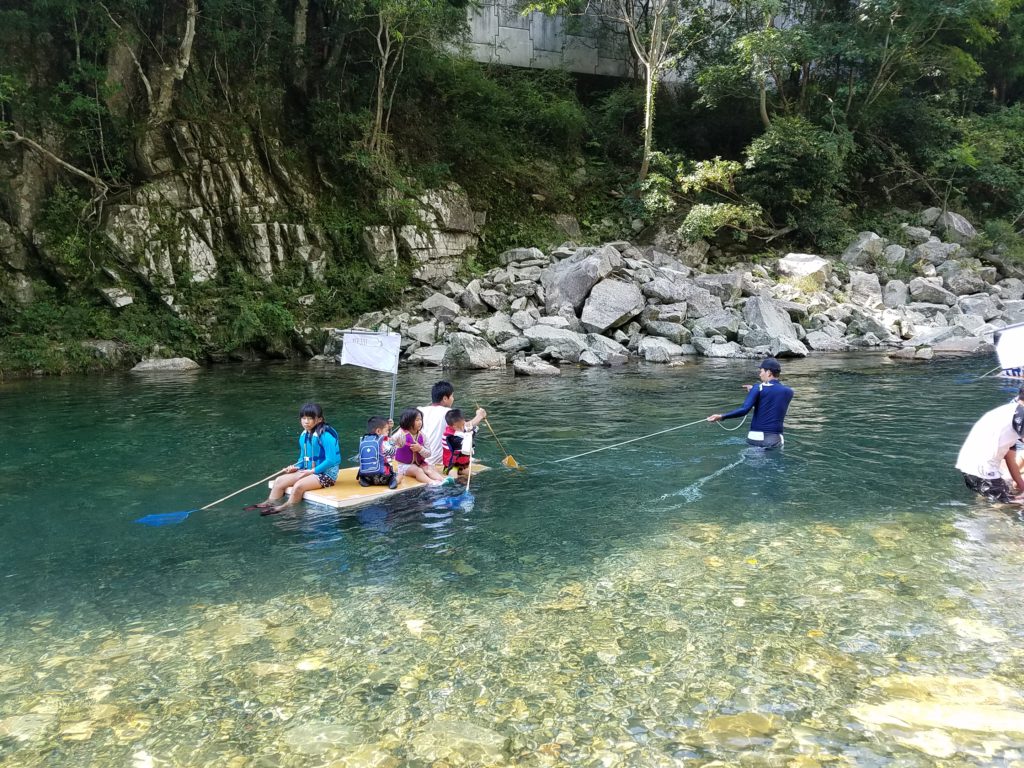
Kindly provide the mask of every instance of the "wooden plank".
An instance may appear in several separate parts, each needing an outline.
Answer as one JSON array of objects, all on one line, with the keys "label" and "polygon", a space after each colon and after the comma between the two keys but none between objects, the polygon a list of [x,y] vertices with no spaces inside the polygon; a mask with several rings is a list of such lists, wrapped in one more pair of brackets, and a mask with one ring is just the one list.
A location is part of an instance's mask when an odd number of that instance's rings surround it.
[{"label": "wooden plank", "polygon": [[[352,507],[371,502],[396,494],[424,487],[424,483],[407,476],[402,478],[395,489],[391,489],[386,486],[376,486],[362,487],[356,479],[357,467],[348,467],[340,470],[336,483],[333,487],[306,492],[303,501],[335,508]],[[473,463],[473,474],[489,470],[488,466]],[[272,488],[273,480],[268,485]]]}]

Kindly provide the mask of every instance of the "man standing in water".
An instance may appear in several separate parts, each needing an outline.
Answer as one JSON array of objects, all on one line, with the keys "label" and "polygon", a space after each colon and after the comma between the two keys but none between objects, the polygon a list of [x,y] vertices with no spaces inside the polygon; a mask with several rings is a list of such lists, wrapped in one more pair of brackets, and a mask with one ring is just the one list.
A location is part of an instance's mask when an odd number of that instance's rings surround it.
[{"label": "man standing in water", "polygon": [[750,387],[746,400],[741,407],[724,414],[711,414],[706,421],[713,422],[745,416],[753,407],[754,414],[747,437],[747,443],[752,446],[770,449],[784,446],[783,423],[794,393],[792,389],[778,381],[781,371],[781,365],[776,358],[766,358],[760,365],[758,372],[760,383]]},{"label": "man standing in water", "polygon": [[1024,485],[1018,465],[1016,445],[1024,430],[1024,387],[1020,387],[1015,399],[986,413],[975,423],[962,446],[955,466],[963,475],[967,487],[991,501],[1007,503],[1021,501],[1020,497],[1015,498],[1003,475],[1002,469],[1003,465],[1019,491],[1024,491]]}]

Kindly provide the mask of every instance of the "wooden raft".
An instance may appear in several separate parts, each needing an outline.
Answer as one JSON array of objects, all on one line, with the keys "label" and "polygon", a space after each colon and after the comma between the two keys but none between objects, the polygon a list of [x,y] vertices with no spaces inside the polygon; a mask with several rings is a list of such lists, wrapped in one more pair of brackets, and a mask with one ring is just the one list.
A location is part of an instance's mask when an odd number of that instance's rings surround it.
[{"label": "wooden raft", "polygon": [[[424,487],[425,484],[411,477],[403,477],[395,489],[391,489],[386,486],[376,486],[362,487],[356,479],[357,467],[342,468],[334,486],[307,492],[303,497],[303,501],[335,508],[351,507],[375,501],[389,496]],[[489,469],[488,467],[474,462],[472,469],[473,475]],[[273,480],[267,485],[272,488]],[[442,471],[440,466],[437,466],[438,472]]]}]

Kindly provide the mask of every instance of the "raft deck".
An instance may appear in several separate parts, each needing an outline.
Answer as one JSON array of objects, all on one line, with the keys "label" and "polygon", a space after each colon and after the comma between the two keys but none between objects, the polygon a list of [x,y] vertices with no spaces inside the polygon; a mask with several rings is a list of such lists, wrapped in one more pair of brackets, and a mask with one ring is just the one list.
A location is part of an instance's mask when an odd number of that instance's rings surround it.
[{"label": "raft deck", "polygon": [[[391,489],[386,486],[372,486],[364,487],[359,484],[356,478],[358,467],[341,468],[335,486],[307,492],[303,497],[303,501],[335,508],[351,507],[381,499],[390,496],[423,487],[427,484],[408,476],[402,478],[395,489]],[[472,469],[473,475],[489,469],[489,467],[474,462]],[[268,485],[272,488],[273,480]],[[285,492],[290,494],[290,488]]]}]

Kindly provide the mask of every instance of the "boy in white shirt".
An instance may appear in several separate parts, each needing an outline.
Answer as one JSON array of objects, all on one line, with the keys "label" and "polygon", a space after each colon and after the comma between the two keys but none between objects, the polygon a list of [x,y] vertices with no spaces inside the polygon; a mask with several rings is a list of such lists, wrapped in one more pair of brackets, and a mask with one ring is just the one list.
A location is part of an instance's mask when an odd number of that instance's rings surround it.
[{"label": "boy in white shirt", "polygon": [[[451,383],[447,381],[440,381],[433,385],[431,392],[432,404],[420,409],[423,415],[423,423],[421,431],[427,452],[426,459],[432,465],[440,464],[443,459],[443,436],[446,426],[445,416],[454,404],[454,389]],[[475,428],[487,415],[483,408],[477,408],[473,419],[467,421],[467,428]]]}]

